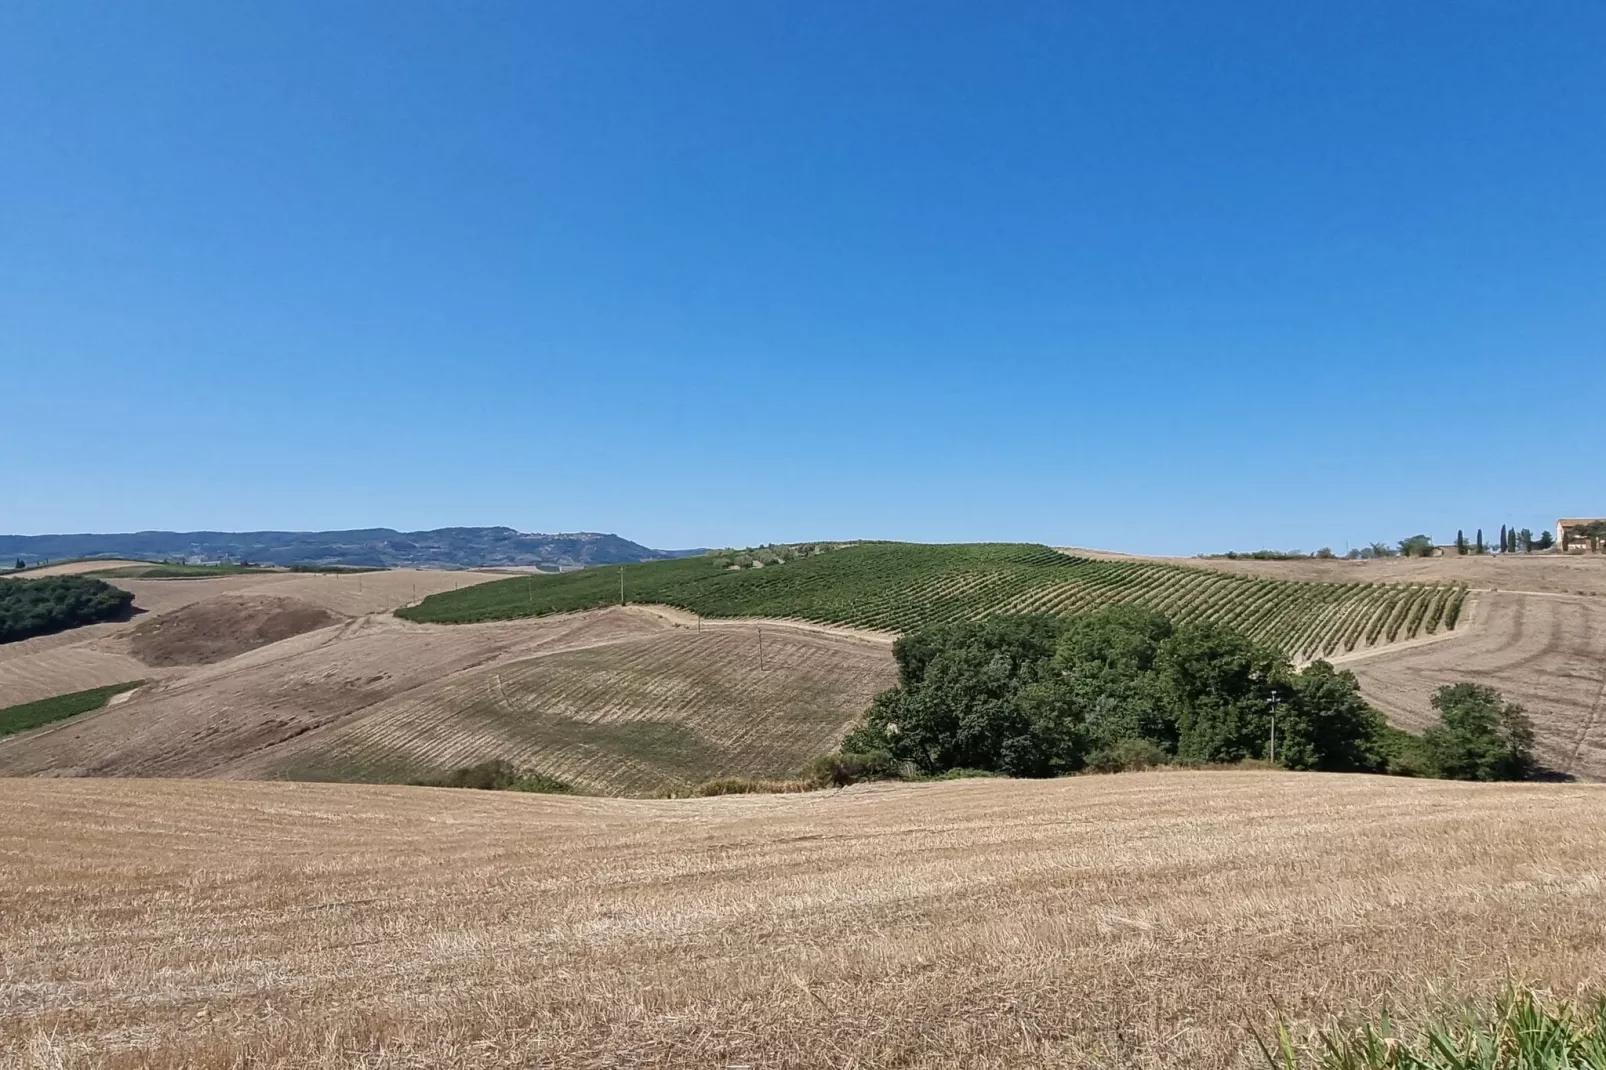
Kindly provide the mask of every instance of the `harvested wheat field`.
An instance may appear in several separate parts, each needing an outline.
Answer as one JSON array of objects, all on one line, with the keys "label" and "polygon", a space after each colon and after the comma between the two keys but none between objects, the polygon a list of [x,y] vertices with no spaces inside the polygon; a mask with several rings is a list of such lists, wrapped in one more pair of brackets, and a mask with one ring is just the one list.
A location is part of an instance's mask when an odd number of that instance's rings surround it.
[{"label": "harvested wheat field", "polygon": [[135,559],[99,558],[98,559],[76,560],[54,565],[29,567],[17,575],[28,579],[62,575],[76,575],[88,572],[96,572],[111,568],[130,567],[149,564],[148,562]]},{"label": "harvested wheat field", "polygon": [[1564,554],[1558,553],[1457,555],[1423,558],[1392,557],[1363,560],[1297,558],[1282,560],[1259,560],[1247,558],[1198,557],[1180,558],[1130,555],[1109,551],[1063,548],[1063,552],[1085,557],[1121,561],[1157,560],[1258,578],[1346,583],[1461,583],[1478,590],[1520,591],[1606,597],[1606,554]]},{"label": "harvested wheat field", "polygon": [[[97,686],[141,678],[167,679],[183,674],[174,670],[195,658],[169,659],[161,652],[171,644],[158,643],[152,660],[141,657],[138,634],[151,635],[184,610],[204,637],[209,623],[224,623],[224,632],[212,653],[221,658],[253,646],[252,633],[266,641],[295,632],[258,617],[229,610],[239,600],[268,607],[275,598],[293,600],[298,627],[307,625],[321,611],[328,621],[390,611],[424,596],[501,578],[486,573],[401,569],[359,574],[314,574],[276,572],[179,579],[113,578],[107,581],[135,594],[135,614],[130,621],[92,625],[34,639],[0,645],[0,707]],[[79,571],[108,567],[118,562],[94,561],[59,567]]]},{"label": "harvested wheat field", "polygon": [[230,774],[298,779],[407,781],[472,764],[491,754],[598,794],[636,794],[682,789],[719,776],[783,778],[794,775],[810,758],[831,752],[877,693],[895,684],[895,668],[885,646],[792,627],[756,625],[708,622],[701,630],[663,627],[664,618],[634,609],[582,615],[588,621],[644,620],[658,625],[647,633],[589,645],[550,646],[534,655],[451,676],[376,706],[364,716],[234,765]]},{"label": "harvested wheat field", "polygon": [[1468,681],[1491,686],[1526,707],[1535,725],[1538,757],[1552,770],[1591,780],[1606,780],[1606,600],[1585,597],[1503,592],[1477,594],[1470,621],[1450,639],[1337,662],[1356,673],[1366,697],[1397,726],[1416,731],[1428,727],[1434,716],[1429,700],[1443,683]]},{"label": "harvested wheat field", "polygon": [[1,1064],[11,1067],[932,1067],[1075,1066],[1212,1068],[1251,1065],[1245,1026],[1265,1027],[1276,1006],[1302,1021],[1391,1005],[1406,1014],[1442,997],[1485,994],[1515,976],[1574,993],[1606,982],[1606,788],[1581,785],[1472,785],[1352,776],[1230,772],[858,787],[835,793],[667,801],[583,799],[396,787],[191,781],[0,780],[0,805],[15,818],[0,829]]},{"label": "harvested wheat field", "polygon": [[[387,616],[369,616],[293,636],[156,681],[114,708],[0,740],[0,775],[139,776],[408,781],[499,757],[599,793],[640,794],[682,789],[721,775],[788,776],[830,749],[896,674],[887,644],[781,624],[715,623],[639,607],[619,608],[522,621],[448,627],[416,625]],[[173,620],[207,609],[211,620],[276,620],[237,612],[248,607],[277,611],[277,604],[224,595],[156,619]],[[206,653],[216,645],[185,630],[150,637],[166,655]],[[134,661],[122,680],[155,672]]]}]

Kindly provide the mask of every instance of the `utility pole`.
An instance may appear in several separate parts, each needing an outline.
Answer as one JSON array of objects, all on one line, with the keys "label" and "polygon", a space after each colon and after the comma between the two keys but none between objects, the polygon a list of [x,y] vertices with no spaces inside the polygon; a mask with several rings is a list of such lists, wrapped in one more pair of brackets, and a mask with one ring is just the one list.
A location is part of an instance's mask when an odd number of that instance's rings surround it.
[{"label": "utility pole", "polygon": [[1279,698],[1274,689],[1270,697],[1271,722],[1269,761],[1275,765],[1276,759],[1276,718]]},{"label": "utility pole", "polygon": [[620,568],[620,605],[625,606],[625,570],[622,565]]},{"label": "utility pole", "polygon": [[763,657],[763,644],[762,629],[760,625],[758,629],[758,644],[759,666],[761,672],[764,668]]}]

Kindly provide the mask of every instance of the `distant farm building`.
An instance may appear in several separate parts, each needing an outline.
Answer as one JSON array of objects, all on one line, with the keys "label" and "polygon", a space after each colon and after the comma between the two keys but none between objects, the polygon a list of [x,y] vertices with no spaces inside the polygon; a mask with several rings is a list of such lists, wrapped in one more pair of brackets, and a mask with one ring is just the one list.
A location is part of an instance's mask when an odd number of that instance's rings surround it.
[{"label": "distant farm building", "polygon": [[1574,549],[1586,549],[1590,552],[1599,552],[1606,543],[1606,518],[1575,518],[1558,520],[1556,527],[1556,544],[1564,552]]}]

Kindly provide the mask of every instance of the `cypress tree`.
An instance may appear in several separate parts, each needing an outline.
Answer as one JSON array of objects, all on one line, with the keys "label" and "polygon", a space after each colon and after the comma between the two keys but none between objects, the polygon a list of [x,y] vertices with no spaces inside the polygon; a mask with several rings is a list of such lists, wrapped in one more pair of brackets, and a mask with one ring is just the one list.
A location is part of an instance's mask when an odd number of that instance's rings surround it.
[{"label": "cypress tree", "polygon": [[1463,530],[1458,529],[1455,543],[1457,551],[1459,555],[1466,555],[1468,552],[1468,543]]},{"label": "cypress tree", "polygon": [[1502,524],[1499,537],[1499,549],[1503,554],[1507,548],[1507,527]]},{"label": "cypress tree", "polygon": [[1476,530],[1475,553],[1482,555],[1486,552],[1486,546],[1481,528]]}]

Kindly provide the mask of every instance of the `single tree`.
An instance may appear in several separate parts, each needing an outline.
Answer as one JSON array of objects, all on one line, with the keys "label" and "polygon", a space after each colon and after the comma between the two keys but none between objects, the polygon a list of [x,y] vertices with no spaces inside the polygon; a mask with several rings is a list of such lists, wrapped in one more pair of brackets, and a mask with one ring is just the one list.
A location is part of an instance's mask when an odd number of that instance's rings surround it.
[{"label": "single tree", "polygon": [[1539,550],[1548,550],[1554,547],[1555,543],[1554,537],[1550,531],[1546,530],[1541,533],[1536,545]]},{"label": "single tree", "polygon": [[1507,527],[1502,524],[1499,537],[1499,552],[1504,553],[1507,549]]},{"label": "single tree", "polygon": [[1458,529],[1455,543],[1458,554],[1463,556],[1467,554],[1469,550],[1469,545],[1463,530]]},{"label": "single tree", "polygon": [[1534,730],[1522,706],[1506,702],[1498,691],[1482,685],[1465,683],[1441,687],[1431,701],[1441,720],[1422,734],[1423,747],[1439,777],[1467,780],[1513,780],[1531,777],[1536,765],[1533,754]]},{"label": "single tree", "polygon": [[1436,549],[1431,537],[1424,534],[1416,534],[1400,541],[1399,546],[1399,553],[1403,556],[1431,557]]},{"label": "single tree", "polygon": [[1526,553],[1531,553],[1533,548],[1534,538],[1532,531],[1526,528],[1522,528],[1518,534],[1518,542],[1521,552]]},{"label": "single tree", "polygon": [[1476,532],[1474,548],[1474,553],[1480,555],[1486,553],[1486,547],[1481,527]]}]

